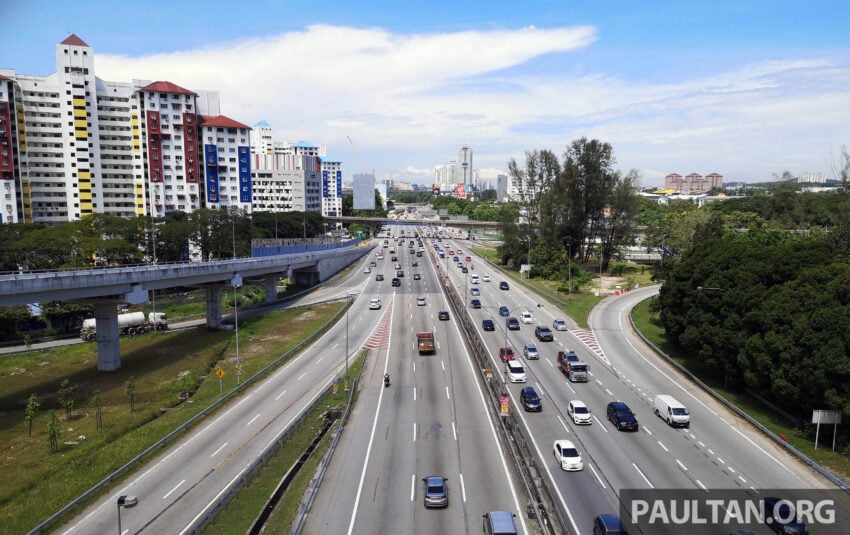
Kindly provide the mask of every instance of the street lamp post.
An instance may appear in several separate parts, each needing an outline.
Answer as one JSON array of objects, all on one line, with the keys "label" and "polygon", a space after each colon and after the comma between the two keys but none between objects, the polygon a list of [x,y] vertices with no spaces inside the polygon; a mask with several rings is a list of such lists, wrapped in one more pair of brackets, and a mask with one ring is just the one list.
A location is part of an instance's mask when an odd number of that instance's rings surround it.
[{"label": "street lamp post", "polygon": [[349,365],[348,361],[349,355],[349,313],[351,305],[351,300],[352,294],[347,292],[346,297],[348,301],[348,307],[346,311],[346,335],[345,358],[345,383],[348,384],[349,372]]},{"label": "street lamp post", "polygon": [[240,384],[241,372],[241,361],[239,353],[238,319],[238,289],[242,284],[242,280],[241,275],[236,274],[231,280],[231,284],[234,289],[234,314],[235,336],[236,359],[235,363],[236,369],[237,384]]},{"label": "street lamp post", "polygon": [[568,303],[571,303],[571,243],[568,242]]},{"label": "street lamp post", "polygon": [[118,498],[117,502],[118,514],[118,531],[119,535],[123,534],[122,533],[121,518],[121,508],[131,508],[137,506],[138,500],[135,496],[129,495],[123,495]]}]

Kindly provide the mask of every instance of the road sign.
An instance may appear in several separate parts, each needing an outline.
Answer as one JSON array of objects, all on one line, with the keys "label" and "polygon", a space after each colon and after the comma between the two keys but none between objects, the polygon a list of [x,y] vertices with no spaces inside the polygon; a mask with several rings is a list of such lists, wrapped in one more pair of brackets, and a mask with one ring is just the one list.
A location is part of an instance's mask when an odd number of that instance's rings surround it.
[{"label": "road sign", "polygon": [[225,375],[225,371],[221,368],[217,368],[215,371],[215,373],[220,379],[224,377]]},{"label": "road sign", "polygon": [[506,416],[510,415],[510,398],[507,396],[502,396],[500,402],[500,416]]}]

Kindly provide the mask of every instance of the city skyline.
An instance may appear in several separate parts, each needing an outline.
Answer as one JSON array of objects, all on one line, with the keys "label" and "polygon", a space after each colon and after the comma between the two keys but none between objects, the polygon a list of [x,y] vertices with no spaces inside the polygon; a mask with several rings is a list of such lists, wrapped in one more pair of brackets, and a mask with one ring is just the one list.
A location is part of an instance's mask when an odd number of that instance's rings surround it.
[{"label": "city skyline", "polygon": [[[434,168],[452,159],[461,145],[475,148],[475,168],[486,178],[504,172],[511,157],[523,162],[525,150],[549,149],[560,155],[571,141],[584,136],[612,144],[620,171],[639,169],[644,186],[660,185],[670,172],[721,173],[727,181],[764,181],[782,173],[826,173],[831,179],[833,162],[850,132],[850,75],[848,39],[842,28],[849,8],[836,1],[777,7],[766,1],[719,2],[706,6],[657,2],[576,6],[537,1],[519,12],[513,2],[472,2],[465,14],[444,2],[385,11],[380,3],[253,2],[249,9],[229,10],[225,4],[147,2],[151,20],[128,28],[114,21],[136,22],[146,17],[131,6],[13,0],[0,6],[0,14],[13,30],[0,37],[0,66],[24,75],[47,75],[55,70],[54,46],[73,32],[94,48],[97,77],[110,81],[165,80],[195,90],[219,91],[223,114],[248,125],[268,121],[282,141],[326,144],[329,158],[341,161],[346,181],[361,168],[346,137],[351,137],[364,163],[378,178],[427,184],[433,180]],[[189,22],[179,33],[181,19]]]}]

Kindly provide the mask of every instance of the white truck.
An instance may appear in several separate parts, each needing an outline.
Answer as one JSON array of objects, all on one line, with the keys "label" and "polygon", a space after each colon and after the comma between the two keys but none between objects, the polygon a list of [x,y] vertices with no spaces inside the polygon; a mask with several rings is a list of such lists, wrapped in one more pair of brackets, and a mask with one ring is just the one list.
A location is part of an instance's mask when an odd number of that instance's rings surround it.
[{"label": "white truck", "polygon": [[[129,335],[142,334],[154,329],[159,330],[164,330],[168,328],[166,314],[161,312],[150,312],[146,320],[144,312],[139,311],[137,312],[130,312],[117,315],[118,327],[119,335],[124,336]],[[84,320],[80,332],[80,338],[85,341],[92,341],[96,340],[96,318],[89,318]]]},{"label": "white truck", "polygon": [[656,395],[654,402],[654,411],[656,415],[665,420],[668,425],[672,427],[689,427],[690,421],[689,413],[684,405],[670,395]]}]

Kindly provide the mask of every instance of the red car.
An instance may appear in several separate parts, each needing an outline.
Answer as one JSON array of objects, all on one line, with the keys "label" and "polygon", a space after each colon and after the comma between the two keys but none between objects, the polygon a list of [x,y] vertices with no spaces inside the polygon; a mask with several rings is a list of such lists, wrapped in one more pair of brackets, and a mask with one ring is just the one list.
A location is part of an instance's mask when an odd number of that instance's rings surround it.
[{"label": "red car", "polygon": [[472,260],[470,256],[466,256],[465,259],[466,262],[471,262]]},{"label": "red car", "polygon": [[515,356],[512,347],[501,347],[499,353],[500,359],[504,362],[515,359]]}]

